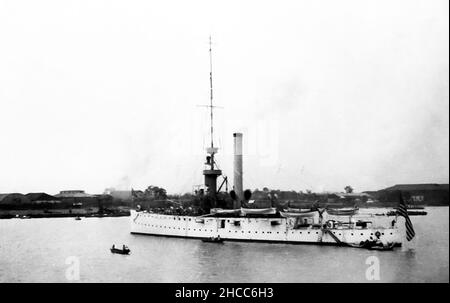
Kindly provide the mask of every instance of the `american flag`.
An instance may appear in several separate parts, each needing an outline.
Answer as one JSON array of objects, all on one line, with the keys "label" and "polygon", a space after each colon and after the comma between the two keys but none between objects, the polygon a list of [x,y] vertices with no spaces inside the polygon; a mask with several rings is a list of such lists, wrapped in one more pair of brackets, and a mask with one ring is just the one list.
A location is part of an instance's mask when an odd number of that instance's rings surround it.
[{"label": "american flag", "polygon": [[410,241],[414,238],[415,234],[412,223],[408,215],[407,211],[407,207],[403,198],[401,192],[399,192],[400,204],[397,210],[398,215],[402,216],[405,218],[406,236],[407,240]]}]

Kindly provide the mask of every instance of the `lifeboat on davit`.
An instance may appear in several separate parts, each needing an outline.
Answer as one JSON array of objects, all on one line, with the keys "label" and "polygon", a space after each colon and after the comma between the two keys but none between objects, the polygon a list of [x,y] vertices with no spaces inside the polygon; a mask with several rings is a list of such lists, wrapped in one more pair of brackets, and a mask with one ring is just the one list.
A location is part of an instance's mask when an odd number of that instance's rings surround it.
[{"label": "lifeboat on davit", "polygon": [[280,211],[280,215],[283,217],[287,218],[291,217],[298,218],[304,218],[313,217],[316,215],[317,211],[313,210],[315,211],[307,210],[309,211]]},{"label": "lifeboat on davit", "polygon": [[272,215],[277,213],[277,212],[276,208],[244,208],[242,206],[240,210],[242,214],[247,215]]},{"label": "lifeboat on davit", "polygon": [[355,207],[357,208],[347,208],[337,209],[327,208],[326,211],[329,215],[340,216],[352,216],[358,213],[359,209],[359,208]]}]

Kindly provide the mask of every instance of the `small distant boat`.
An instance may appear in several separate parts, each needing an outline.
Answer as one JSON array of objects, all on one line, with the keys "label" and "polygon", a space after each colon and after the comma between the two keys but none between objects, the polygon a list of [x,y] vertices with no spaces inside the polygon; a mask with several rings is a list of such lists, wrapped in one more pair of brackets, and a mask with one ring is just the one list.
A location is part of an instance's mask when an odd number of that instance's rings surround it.
[{"label": "small distant boat", "polygon": [[76,219],[74,220],[80,220],[82,219],[78,216],[74,218]]},{"label": "small distant boat", "polygon": [[[409,216],[426,215],[427,215],[427,212],[425,211],[414,211],[408,210],[407,213]],[[397,216],[398,214],[397,210],[393,210],[395,211],[390,211],[385,214],[388,216]]]},{"label": "small distant boat", "polygon": [[422,210],[426,208],[422,206],[414,206],[408,205],[407,208],[409,210]]},{"label": "small distant boat", "polygon": [[389,243],[386,245],[384,245],[380,243],[376,243],[376,241],[367,241],[359,244],[349,244],[347,245],[352,247],[359,248],[364,248],[370,250],[388,251],[393,249],[395,247],[395,243]]},{"label": "small distant boat", "polygon": [[395,245],[396,244],[392,243],[390,244],[389,244],[385,246],[373,246],[368,248],[369,250],[373,250],[388,251],[393,250]]},{"label": "small distant boat", "polygon": [[111,249],[110,249],[112,253],[122,254],[126,254],[126,255],[130,253],[130,249],[126,246],[124,245],[122,249],[117,248],[116,249],[114,245],[113,245]]},{"label": "small distant boat", "polygon": [[202,238],[203,243],[204,242],[219,243],[223,243],[224,240],[222,238],[218,237],[210,237],[208,238]]},{"label": "small distant boat", "polygon": [[407,212],[409,216],[422,215],[427,215],[427,212],[425,211],[410,211],[408,210]]}]

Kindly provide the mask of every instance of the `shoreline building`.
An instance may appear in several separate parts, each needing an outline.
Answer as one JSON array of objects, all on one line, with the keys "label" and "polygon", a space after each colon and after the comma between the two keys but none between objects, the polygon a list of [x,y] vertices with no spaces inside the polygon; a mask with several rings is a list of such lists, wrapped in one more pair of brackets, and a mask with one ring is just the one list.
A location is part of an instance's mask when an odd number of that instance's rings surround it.
[{"label": "shoreline building", "polygon": [[427,184],[399,184],[374,192],[373,194],[379,201],[386,202],[394,201],[396,199],[398,191],[402,192],[403,196],[412,204],[421,205],[421,204],[428,205],[437,205],[435,206],[444,205],[449,205],[449,184],[435,184],[429,183]]}]

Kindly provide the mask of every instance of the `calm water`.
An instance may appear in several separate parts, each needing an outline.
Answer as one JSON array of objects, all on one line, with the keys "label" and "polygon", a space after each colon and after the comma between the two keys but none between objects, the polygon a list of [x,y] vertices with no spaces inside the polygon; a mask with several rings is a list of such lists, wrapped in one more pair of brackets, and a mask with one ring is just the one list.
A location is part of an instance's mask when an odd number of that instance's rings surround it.
[{"label": "calm water", "polygon": [[[427,208],[428,215],[411,217],[417,236],[413,242],[391,252],[376,252],[359,249],[308,245],[267,244],[228,242],[222,245],[195,240],[135,235],[129,234],[129,218],[87,218],[77,222],[72,218],[19,220],[21,219],[0,220],[0,282],[72,282],[66,278],[66,273],[71,264],[66,264],[67,258],[73,256],[79,259],[80,268],[80,282],[373,282],[366,280],[366,259],[371,256],[378,256],[380,263],[380,282],[449,282],[449,207]],[[109,248],[114,243],[128,245],[132,251],[132,255],[126,256],[109,253]]]}]

